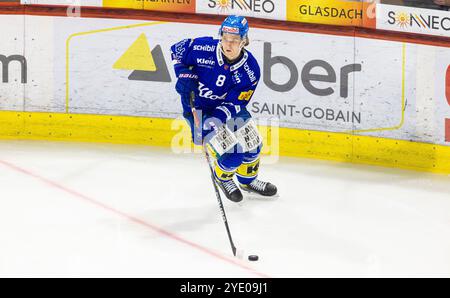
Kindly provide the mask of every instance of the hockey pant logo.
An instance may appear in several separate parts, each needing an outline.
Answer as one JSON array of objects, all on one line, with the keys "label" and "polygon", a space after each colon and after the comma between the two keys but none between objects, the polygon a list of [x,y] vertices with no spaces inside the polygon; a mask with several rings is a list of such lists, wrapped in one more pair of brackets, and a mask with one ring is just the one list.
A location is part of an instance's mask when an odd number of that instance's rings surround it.
[{"label": "hockey pant logo", "polygon": [[239,143],[242,147],[243,148],[243,152],[252,152],[256,151],[259,146],[261,145],[262,141],[262,139],[256,126],[255,122],[251,118],[246,124],[235,132],[237,139]]},{"label": "hockey pant logo", "polygon": [[226,153],[233,149],[234,146],[238,144],[242,147],[241,153],[246,152],[256,152],[258,148],[262,143],[262,137],[261,137],[254,121],[251,119],[240,128],[234,133],[225,125],[217,128],[212,121],[210,124],[214,129],[214,135],[209,142],[210,145],[216,156],[221,156]]},{"label": "hockey pant logo", "polygon": [[[225,125],[218,128],[215,128],[215,135],[210,139],[209,143],[217,156],[220,156],[229,151],[238,143],[238,140],[231,130],[226,126]],[[215,124],[211,123],[211,127]]]}]

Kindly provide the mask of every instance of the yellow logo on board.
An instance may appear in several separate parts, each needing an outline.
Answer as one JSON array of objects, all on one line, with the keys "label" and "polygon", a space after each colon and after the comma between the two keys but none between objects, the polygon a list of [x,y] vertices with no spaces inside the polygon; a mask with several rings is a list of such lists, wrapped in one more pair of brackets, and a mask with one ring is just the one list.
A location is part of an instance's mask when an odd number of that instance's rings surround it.
[{"label": "yellow logo on board", "polygon": [[151,51],[147,38],[145,34],[141,34],[136,40],[113,65],[113,69],[122,70],[132,70],[133,72],[129,75],[128,79],[134,81],[161,82],[171,82],[171,76],[170,76],[161,46],[157,44]]},{"label": "yellow logo on board", "polygon": [[145,34],[141,34],[138,38],[127,50],[115,63],[113,66],[114,69],[127,70],[155,71],[157,70],[157,68],[150,49],[147,38]]}]

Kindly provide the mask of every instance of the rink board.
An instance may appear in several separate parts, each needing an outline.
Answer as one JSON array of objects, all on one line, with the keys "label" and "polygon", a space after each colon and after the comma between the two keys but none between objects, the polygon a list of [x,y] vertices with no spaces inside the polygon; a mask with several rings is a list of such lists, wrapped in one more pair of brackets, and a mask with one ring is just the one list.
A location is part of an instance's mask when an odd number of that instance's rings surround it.
[{"label": "rink board", "polygon": [[[279,154],[368,163],[449,173],[448,160],[441,156],[448,156],[448,143],[445,119],[450,118],[450,107],[448,98],[448,68],[450,64],[450,48],[387,40],[296,31],[283,31],[254,27],[251,32],[250,50],[260,62],[263,75],[257,90],[248,107],[261,127],[275,118],[279,119],[280,145]],[[186,37],[186,32],[193,36],[206,36],[217,30],[216,25],[192,24],[152,21],[30,16],[1,16],[2,34],[8,42],[1,45],[0,53],[11,60],[8,65],[9,75],[0,95],[0,109],[6,111],[0,114],[0,134],[8,138],[25,138],[124,143],[170,146],[176,133],[171,128],[172,120],[181,116],[178,96],[174,90],[175,76],[171,66],[169,51],[170,45]],[[138,59],[139,55],[153,55],[158,71],[153,72]],[[16,56],[23,56],[25,63]]]},{"label": "rink board", "polygon": [[[171,119],[117,116],[54,113],[30,113],[1,111],[0,116],[0,139],[20,139],[85,142],[100,142],[122,144],[134,144],[167,147],[172,147],[176,135],[184,134],[186,140],[190,139],[188,127],[184,121]],[[303,157],[392,167],[446,174],[450,173],[450,147],[423,143],[340,133],[301,130],[297,129],[279,128],[279,146],[277,154],[282,156]],[[264,143],[266,147],[271,147],[266,138]],[[189,143],[188,147],[194,152],[195,148]],[[270,155],[275,153],[270,151],[265,153]],[[267,130],[267,127],[260,127],[261,130]]]}]

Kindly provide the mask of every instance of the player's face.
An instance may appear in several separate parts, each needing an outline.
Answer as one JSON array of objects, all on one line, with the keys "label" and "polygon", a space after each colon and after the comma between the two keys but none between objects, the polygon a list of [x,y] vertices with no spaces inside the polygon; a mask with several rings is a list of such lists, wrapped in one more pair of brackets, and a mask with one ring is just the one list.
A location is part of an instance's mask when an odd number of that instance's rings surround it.
[{"label": "player's face", "polygon": [[244,42],[240,37],[239,35],[224,33],[222,36],[222,40],[221,45],[222,43],[223,52],[227,59],[232,60],[236,59],[239,55],[243,46]]}]

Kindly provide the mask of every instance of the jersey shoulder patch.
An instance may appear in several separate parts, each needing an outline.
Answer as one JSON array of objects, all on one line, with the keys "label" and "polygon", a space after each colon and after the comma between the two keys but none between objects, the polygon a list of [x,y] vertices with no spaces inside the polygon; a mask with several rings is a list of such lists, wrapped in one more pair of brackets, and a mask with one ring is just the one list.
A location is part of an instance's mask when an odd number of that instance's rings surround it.
[{"label": "jersey shoulder patch", "polygon": [[184,39],[175,44],[171,47],[171,52],[172,60],[176,61],[176,62],[180,63],[189,51],[189,46],[193,43],[193,39]]}]

